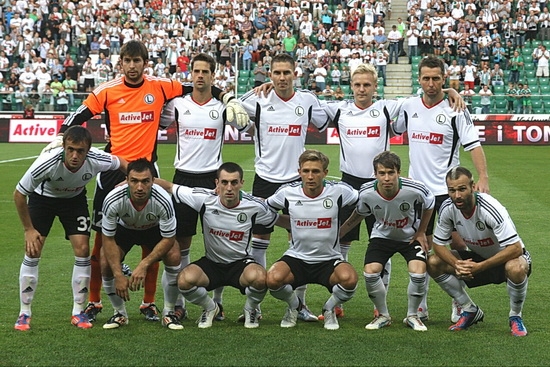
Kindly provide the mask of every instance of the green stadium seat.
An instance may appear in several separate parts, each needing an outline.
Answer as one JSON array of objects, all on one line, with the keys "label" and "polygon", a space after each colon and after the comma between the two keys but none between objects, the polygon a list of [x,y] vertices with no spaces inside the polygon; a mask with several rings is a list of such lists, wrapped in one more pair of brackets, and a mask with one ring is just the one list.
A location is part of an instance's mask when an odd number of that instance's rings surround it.
[{"label": "green stadium seat", "polygon": [[507,103],[506,98],[503,94],[502,96],[497,96],[493,97],[493,99],[495,103],[495,107],[498,108],[505,108],[507,107]]},{"label": "green stadium seat", "polygon": [[475,96],[472,96],[472,108],[481,107],[481,96],[477,95],[473,95]]},{"label": "green stadium seat", "polygon": [[346,98],[350,96],[350,86],[348,85],[340,85],[341,88],[344,93]]},{"label": "green stadium seat", "polygon": [[529,46],[525,45],[521,52],[522,57],[523,57],[525,61],[525,57],[527,56],[531,56],[533,51],[533,48]]},{"label": "green stadium seat", "polygon": [[535,66],[532,61],[532,57],[531,60],[527,60],[527,57],[525,57],[524,60],[524,67],[525,71],[535,71]]},{"label": "green stadium seat", "polygon": [[527,81],[528,85],[532,88],[538,86],[538,82],[537,78],[533,77],[528,77],[526,81]]},{"label": "green stadium seat", "polygon": [[550,40],[545,40],[541,42],[544,44],[542,45],[545,45],[547,49],[550,47]]},{"label": "green stadium seat", "polygon": [[540,94],[544,96],[546,96],[550,95],[550,85],[541,85],[540,88]]},{"label": "green stadium seat", "polygon": [[524,73],[527,78],[535,78],[536,76],[536,72],[533,68],[533,70],[525,69]]},{"label": "green stadium seat", "polygon": [[244,86],[248,86],[249,82],[249,78],[248,76],[246,77],[240,77],[239,76],[237,85],[239,86],[244,85]]},{"label": "green stadium seat", "polygon": [[242,77],[250,77],[251,72],[248,70],[239,70],[239,78]]},{"label": "green stadium seat", "polygon": [[247,85],[244,85],[238,84],[237,88],[237,92],[242,95],[243,94],[245,94],[248,90],[249,89]]},{"label": "green stadium seat", "polygon": [[548,77],[540,77],[542,78],[538,78],[538,81],[539,85],[549,85],[550,83],[550,78]]},{"label": "green stadium seat", "polygon": [[534,114],[545,114],[545,109],[543,108],[537,108],[533,107],[533,110],[532,110]]},{"label": "green stadium seat", "polygon": [[495,95],[498,94],[504,94],[505,92],[505,86],[503,85],[496,85],[494,86],[493,87],[493,92]]},{"label": "green stadium seat", "polygon": [[413,70],[415,67],[414,65],[418,65],[422,58],[422,56],[412,56],[411,59],[413,66]]},{"label": "green stadium seat", "polygon": [[494,113],[499,114],[507,114],[508,112],[507,108],[495,108],[494,111]]},{"label": "green stadium seat", "polygon": [[543,104],[542,99],[538,98],[532,98],[532,105],[534,109],[539,108],[543,108]]}]

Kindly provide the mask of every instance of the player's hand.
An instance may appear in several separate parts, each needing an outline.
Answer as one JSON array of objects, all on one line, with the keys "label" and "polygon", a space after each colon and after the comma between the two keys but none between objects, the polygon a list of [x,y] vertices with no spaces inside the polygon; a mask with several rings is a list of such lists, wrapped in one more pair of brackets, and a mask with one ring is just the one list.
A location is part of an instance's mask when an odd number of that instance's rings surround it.
[{"label": "player's hand", "polygon": [[142,287],[144,287],[145,278],[146,276],[147,268],[140,263],[133,271],[131,276],[129,280],[129,284],[130,290],[134,291],[138,291]]},{"label": "player's hand", "polygon": [[475,183],[474,189],[479,192],[484,193],[490,193],[489,185],[488,183],[488,179],[486,178],[480,178],[476,184]]},{"label": "player's hand", "polygon": [[116,294],[120,297],[125,301],[129,301],[130,300],[129,291],[128,293],[129,286],[129,282],[128,278],[121,274],[120,276],[115,277],[115,288]]},{"label": "player's hand", "polygon": [[467,108],[465,103],[463,99],[460,95],[455,89],[451,88],[447,89],[442,90],[447,93],[449,98],[450,105],[456,113],[464,110]]},{"label": "player's hand", "polygon": [[34,258],[40,256],[43,245],[43,240],[40,234],[35,228],[25,231],[25,250],[27,255]]},{"label": "player's hand", "polygon": [[61,147],[63,144],[63,136],[61,135],[59,135],[55,137],[53,141],[48,144],[41,152],[41,154],[49,152],[54,149]]},{"label": "player's hand", "polygon": [[422,250],[426,253],[426,257],[427,257],[430,250],[430,246],[426,236],[425,232],[420,233],[416,232],[414,236],[410,243],[418,242],[422,248]]},{"label": "player's hand", "polygon": [[235,122],[238,127],[244,127],[248,125],[249,121],[249,117],[246,111],[243,107],[239,100],[229,94],[225,94],[223,98],[223,102],[226,106],[226,110],[227,120],[230,122]]},{"label": "player's hand", "polygon": [[267,82],[269,83],[264,83],[261,85],[253,89],[255,94],[256,95],[260,97],[265,96],[274,88],[274,86],[272,82]]}]

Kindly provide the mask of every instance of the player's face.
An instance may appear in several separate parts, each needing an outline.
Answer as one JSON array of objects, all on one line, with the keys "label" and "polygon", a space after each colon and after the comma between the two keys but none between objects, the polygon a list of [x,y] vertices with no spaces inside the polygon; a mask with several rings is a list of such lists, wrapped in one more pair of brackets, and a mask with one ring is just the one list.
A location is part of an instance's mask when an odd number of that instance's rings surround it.
[{"label": "player's face", "polygon": [[439,97],[442,93],[442,89],[445,81],[445,79],[441,72],[441,69],[436,67],[437,68],[422,67],[420,71],[419,77],[419,81],[425,95],[431,98],[435,98]]},{"label": "player's face", "polygon": [[243,185],[244,181],[240,176],[239,172],[230,173],[223,170],[219,173],[219,177],[216,181],[216,191],[219,196],[221,201],[223,205],[230,208],[236,206],[240,201],[240,191]]},{"label": "player's face", "polygon": [[475,201],[473,184],[469,178],[465,175],[461,175],[455,180],[447,179],[448,194],[456,208],[465,213],[470,213],[474,207]]},{"label": "player's face", "polygon": [[383,195],[385,197],[389,198],[395,196],[399,189],[399,181],[400,171],[394,168],[388,168],[378,164],[376,169],[375,176],[378,181],[378,189]]},{"label": "player's face", "polygon": [[303,162],[299,170],[299,173],[301,177],[304,193],[309,196],[312,197],[318,196],[322,192],[324,185],[324,180],[327,174],[328,174],[328,170],[323,169],[323,164],[319,161],[307,161]]},{"label": "player's face", "polygon": [[122,68],[125,78],[126,82],[130,84],[138,84],[142,82],[143,78],[143,74],[145,66],[145,61],[139,56],[125,56],[122,60]]},{"label": "player's face", "polygon": [[66,140],[64,144],[65,165],[70,171],[74,172],[78,170],[83,164],[86,158],[87,154],[89,150],[89,146],[85,142],[75,143],[70,140]]},{"label": "player's face", "polygon": [[129,188],[131,200],[136,204],[142,204],[146,203],[150,196],[153,184],[153,177],[152,173],[148,169],[142,172],[138,172],[133,170],[129,172],[128,171],[127,180]]},{"label": "player's face", "polygon": [[274,89],[279,96],[286,98],[290,97],[294,91],[293,82],[296,76],[295,71],[291,64],[287,62],[277,62],[272,64],[272,69],[270,75],[270,77],[274,85]]},{"label": "player's face", "polygon": [[371,73],[367,73],[363,74],[354,74],[352,81],[351,88],[353,92],[354,96],[354,100],[356,105],[361,108],[365,108],[369,107],[372,103],[372,99],[377,87],[377,81]]},{"label": "player's face", "polygon": [[193,66],[192,75],[192,81],[194,84],[194,88],[197,88],[199,91],[210,90],[212,83],[213,76],[210,70],[210,66],[208,62],[204,61],[196,61]]}]

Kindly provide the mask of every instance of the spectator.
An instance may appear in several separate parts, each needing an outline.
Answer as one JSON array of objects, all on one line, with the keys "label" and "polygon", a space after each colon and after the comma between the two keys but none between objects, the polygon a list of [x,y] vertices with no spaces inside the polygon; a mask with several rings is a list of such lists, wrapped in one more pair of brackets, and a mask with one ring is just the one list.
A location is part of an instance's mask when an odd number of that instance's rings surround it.
[{"label": "spectator", "polygon": [[325,88],[323,90],[321,95],[323,96],[325,100],[333,100],[334,98],[334,90],[332,90],[332,88],[330,84],[326,84]]},{"label": "spectator", "polygon": [[508,89],[506,90],[507,102],[507,112],[510,113],[514,113],[516,109],[515,110],[515,105],[517,105],[518,100],[517,95],[518,97],[518,93],[514,83],[510,82],[508,85]]},{"label": "spectator", "polygon": [[92,92],[95,87],[95,72],[97,68],[92,62],[90,57],[88,56],[86,60],[82,66],[82,75],[84,79],[84,88],[87,93]]},{"label": "spectator", "polygon": [[308,89],[314,93],[318,96],[322,93],[322,91],[319,86],[318,87],[316,81],[312,81],[311,84],[311,85]]},{"label": "spectator", "polygon": [[508,63],[510,72],[509,77],[509,82],[511,82],[515,84],[519,83],[519,76],[520,72],[523,68],[524,64],[523,58],[520,54],[518,50],[513,51],[513,56],[509,59]]},{"label": "spectator", "polygon": [[[451,66],[448,67],[447,73],[449,81],[449,87],[454,89],[456,90],[460,90],[460,77],[462,73],[462,69],[459,64],[458,66],[457,60],[453,60]],[[474,88],[469,88],[472,89]]]},{"label": "spectator", "polygon": [[30,92],[31,90],[34,86],[34,84],[37,79],[35,73],[32,72],[31,69],[30,65],[26,65],[23,73],[21,73],[19,77],[20,85],[23,86],[26,92]]},{"label": "spectator", "polygon": [[60,89],[55,98],[57,110],[60,111],[68,111],[68,105],[69,101],[67,92],[66,92],[64,87],[61,85]]},{"label": "spectator", "polygon": [[[518,85],[518,89],[520,96],[521,94],[522,108],[522,113],[525,114],[530,114],[532,113],[532,109],[531,90],[530,90],[527,82],[526,81],[523,85],[519,84]],[[521,89],[519,88],[522,87]]]},{"label": "spectator", "polygon": [[414,23],[410,25],[410,29],[407,32],[408,48],[409,64],[412,64],[412,57],[418,55],[418,41],[420,34],[420,32],[416,29],[416,25]]},{"label": "spectator", "polygon": [[376,53],[376,64],[377,68],[378,76],[383,78],[383,85],[387,87],[386,76],[386,69],[387,61],[389,56],[388,52],[384,49],[384,45],[381,43],[378,47],[378,51]]},{"label": "spectator", "polygon": [[539,78],[543,77],[548,78],[549,76],[549,66],[550,52],[546,48],[545,44],[540,44],[537,49],[533,50],[533,61],[537,60],[537,65],[536,76]]},{"label": "spectator", "polygon": [[463,69],[462,71],[464,79],[464,84],[470,84],[470,89],[474,89],[474,85],[476,72],[477,70],[476,66],[473,65],[472,60],[468,60],[466,65]]},{"label": "spectator", "polygon": [[350,74],[349,70],[347,66],[343,66],[342,68],[341,75],[341,85],[350,85]]},{"label": "spectator", "polygon": [[503,86],[504,84],[504,73],[501,68],[499,64],[495,63],[494,67],[491,71],[491,82],[493,86],[500,85],[498,86]]},{"label": "spectator", "polygon": [[491,105],[491,98],[493,94],[488,85],[484,84],[478,94],[482,97],[480,102],[481,106],[481,113],[484,114],[488,114],[490,113]]},{"label": "spectator", "polygon": [[475,91],[471,89],[470,89],[468,84],[465,84],[463,90],[459,93],[462,97],[470,113],[473,113],[472,106],[472,96],[475,95]]}]

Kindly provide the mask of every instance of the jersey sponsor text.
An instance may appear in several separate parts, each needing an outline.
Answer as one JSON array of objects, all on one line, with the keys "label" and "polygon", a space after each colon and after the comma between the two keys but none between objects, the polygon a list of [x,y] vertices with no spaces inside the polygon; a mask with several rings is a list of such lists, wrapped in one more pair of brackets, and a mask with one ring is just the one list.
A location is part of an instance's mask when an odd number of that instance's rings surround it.
[{"label": "jersey sponsor text", "polygon": [[119,113],[119,119],[122,124],[130,124],[147,123],[154,122],[154,111],[144,111],[142,112],[123,112]]},{"label": "jersey sponsor text", "polygon": [[332,222],[332,218],[319,218],[315,219],[299,219],[295,221],[296,227],[305,228],[309,228],[326,229],[331,228]]},{"label": "jersey sponsor text", "polygon": [[269,125],[267,131],[268,134],[273,135],[278,135],[297,136],[301,136],[301,126],[299,125]]}]

